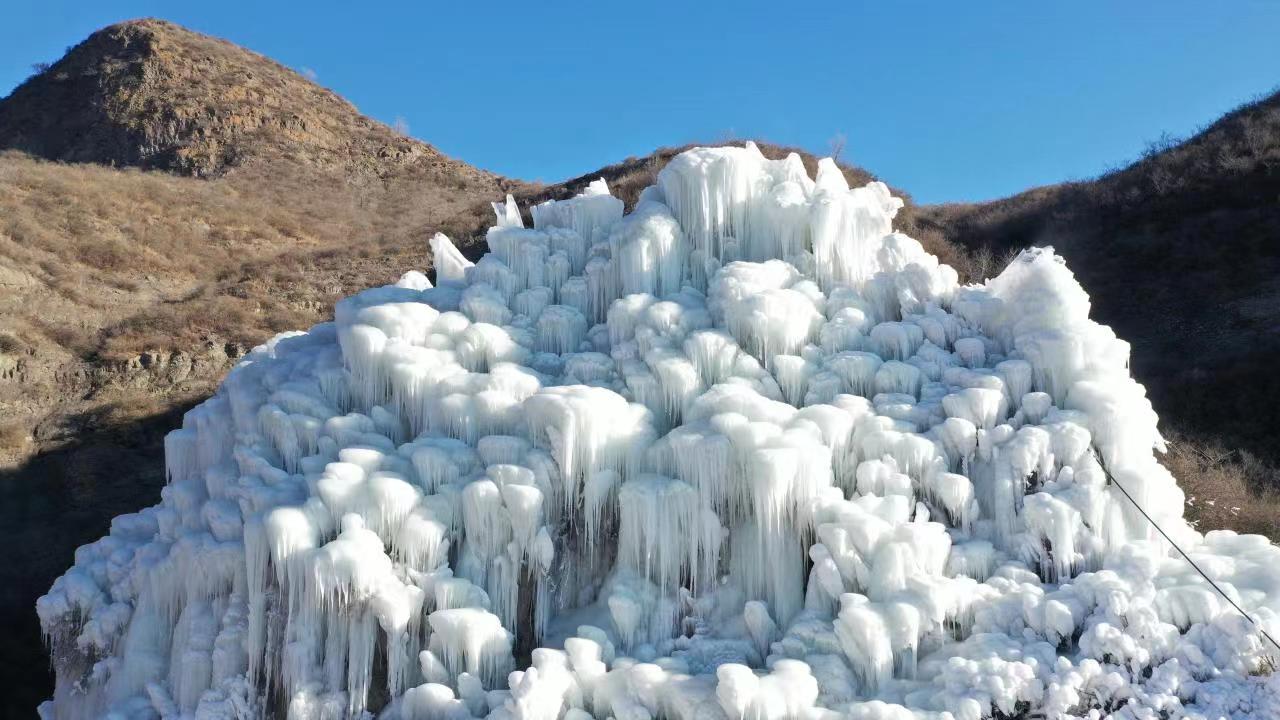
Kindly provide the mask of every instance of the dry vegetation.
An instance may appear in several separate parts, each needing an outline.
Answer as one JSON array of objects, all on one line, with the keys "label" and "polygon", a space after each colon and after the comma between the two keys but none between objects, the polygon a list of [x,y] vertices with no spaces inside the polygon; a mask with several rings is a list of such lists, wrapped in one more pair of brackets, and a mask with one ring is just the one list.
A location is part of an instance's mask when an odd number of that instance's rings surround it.
[{"label": "dry vegetation", "polygon": [[449,233],[474,253],[482,246],[478,236],[500,187],[480,196],[432,192],[430,181],[411,173],[362,185],[329,174],[286,167],[268,179],[249,169],[204,181],[145,171],[53,163],[10,152],[0,154],[0,412],[23,432],[7,429],[0,438],[0,466],[74,440],[85,428],[85,412],[111,402],[119,409],[110,419],[119,423],[153,414],[156,397],[179,403],[208,392],[240,353],[277,332],[306,327],[330,318],[334,301],[365,287],[391,282],[408,268],[427,269],[426,238],[438,229]]},{"label": "dry vegetation", "polygon": [[1261,534],[1280,541],[1280,488],[1276,488],[1277,467],[1247,450],[1228,448],[1216,442],[1200,440],[1175,431],[1168,439],[1168,451],[1160,460],[1178,478],[1187,498],[1185,514],[1189,521],[1203,532],[1226,527],[1240,532]]},{"label": "dry vegetation", "polygon": [[56,160],[163,169],[179,174],[215,177],[245,165],[291,163],[358,176],[387,177],[407,168],[431,169],[442,178],[465,184],[494,182],[495,176],[442,155],[434,148],[360,114],[348,101],[268,58],[228,42],[157,19],[142,19],[105,27],[70,49],[64,57],[22,83],[0,106],[0,145]]},{"label": "dry vegetation", "polygon": [[[0,286],[15,289],[0,298],[3,329],[41,352],[87,361],[125,362],[147,351],[176,352],[204,342],[249,345],[276,331],[318,321],[335,296],[388,278],[394,265],[372,261],[380,255],[423,261],[418,245],[439,228],[468,240],[482,223],[483,202],[520,186],[450,158],[359,113],[347,101],[273,61],[229,43],[158,20],[138,20],[101,29],[0,101],[0,146],[22,151],[0,155]],[[144,173],[136,168],[164,169],[173,173]],[[174,176],[191,175],[209,179],[206,183]]]},{"label": "dry vegetation", "polygon": [[[393,264],[360,261],[375,258],[409,259],[403,267],[421,266],[426,259],[421,247],[433,208],[427,195],[379,196],[374,203],[340,185],[307,191],[280,183],[261,187],[235,179],[210,182],[131,170],[114,170],[97,166],[55,164],[11,153],[0,155],[0,255],[8,285],[25,289],[0,300],[6,324],[0,351],[48,339],[84,359],[124,360],[148,349],[179,350],[211,337],[242,344],[257,342],[268,333],[317,321],[331,300],[357,287],[391,278]],[[385,227],[380,217],[400,217],[396,226]]]},{"label": "dry vegetation", "polygon": [[0,449],[7,449],[14,450],[19,449],[27,442],[27,432],[23,423],[19,421],[8,421],[0,424]]}]

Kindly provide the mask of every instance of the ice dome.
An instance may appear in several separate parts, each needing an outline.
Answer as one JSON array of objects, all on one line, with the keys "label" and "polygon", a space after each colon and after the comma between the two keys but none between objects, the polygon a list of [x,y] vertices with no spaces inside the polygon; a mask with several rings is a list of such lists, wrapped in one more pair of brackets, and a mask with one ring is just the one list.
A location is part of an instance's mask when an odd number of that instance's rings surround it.
[{"label": "ice dome", "polygon": [[[333,322],[278,336],[251,352],[164,443],[168,483],[157,506],[114,519],[108,536],[77,551],[75,563],[37,604],[58,676],[55,697],[40,708],[44,718],[516,719],[721,720],[1073,717],[1280,717],[1280,683],[1264,676],[1276,651],[1260,630],[1280,636],[1280,552],[1263,537],[1196,531],[1182,519],[1183,495],[1155,454],[1163,449],[1155,412],[1128,370],[1129,345],[1089,318],[1089,298],[1052,248],[1026,250],[992,281],[961,287],[955,272],[891,226],[901,204],[881,182],[853,189],[830,159],[810,179],[798,156],[770,161],[750,145],[688,150],[672,160],[629,215],[601,179],[576,198],[533,206],[530,230],[513,200],[498,204],[486,255],[473,265],[441,234],[432,239],[436,285],[420,272],[338,302]],[[1158,524],[1227,595],[1208,584],[1153,525]]]}]

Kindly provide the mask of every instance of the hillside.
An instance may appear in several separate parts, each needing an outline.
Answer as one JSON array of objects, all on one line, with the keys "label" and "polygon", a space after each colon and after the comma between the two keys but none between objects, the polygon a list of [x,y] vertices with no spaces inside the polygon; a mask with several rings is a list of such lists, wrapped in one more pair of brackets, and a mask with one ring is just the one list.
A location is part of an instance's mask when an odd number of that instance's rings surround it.
[{"label": "hillside", "polygon": [[146,19],[113,25],[92,34],[53,65],[18,87],[0,108],[0,145],[53,160],[160,169],[200,177],[214,177],[253,164],[287,162],[383,178],[407,167],[432,171],[449,184],[494,182],[496,177],[445,156],[429,145],[403,136],[360,114],[349,102],[269,59],[235,45],[160,20]]},{"label": "hillside", "polygon": [[44,396],[98,392],[123,372],[129,385],[151,382],[138,377],[211,355],[213,377],[233,356],[275,331],[318,321],[330,300],[391,270],[368,259],[414,252],[422,262],[421,238],[440,228],[459,234],[466,244],[490,198],[520,186],[469,166],[359,114],[349,103],[288,69],[247,50],[161,21],[145,20],[113,25],[94,34],[0,102],[0,233],[1,283],[14,290],[0,297],[0,369],[21,382],[0,396],[6,415],[0,453],[22,449],[21,428],[35,428],[36,441],[53,432],[40,414]]},{"label": "hillside", "polygon": [[1280,421],[1280,382],[1273,368],[1280,355],[1280,103],[1278,93],[1238,108],[1184,142],[1162,140],[1131,165],[1093,180],[1034,189],[1004,200],[981,204],[924,207],[919,221],[969,251],[994,255],[1034,244],[1052,244],[1064,255],[1090,294],[1096,316],[1132,344],[1133,374],[1146,386],[1165,429],[1178,439],[1168,461],[1201,500],[1216,504],[1192,509],[1207,526],[1243,527],[1275,536],[1280,528],[1274,497],[1280,486],[1280,448],[1274,429]]}]

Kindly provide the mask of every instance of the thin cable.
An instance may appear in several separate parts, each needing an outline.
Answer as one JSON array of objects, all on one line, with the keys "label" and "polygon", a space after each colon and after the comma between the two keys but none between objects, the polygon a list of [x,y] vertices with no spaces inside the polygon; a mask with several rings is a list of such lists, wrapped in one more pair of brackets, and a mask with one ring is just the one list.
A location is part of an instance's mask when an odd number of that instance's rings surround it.
[{"label": "thin cable", "polygon": [[1123,485],[1118,482],[1106,467],[1095,448],[1090,447],[1091,453],[1109,481],[1117,487],[1143,516],[1182,556],[1205,580],[1268,640],[1280,651],[1280,644],[1255,620],[1247,613],[1218,586],[1216,582],[1205,573],[1190,557],[1154,520],[1136,501]]}]

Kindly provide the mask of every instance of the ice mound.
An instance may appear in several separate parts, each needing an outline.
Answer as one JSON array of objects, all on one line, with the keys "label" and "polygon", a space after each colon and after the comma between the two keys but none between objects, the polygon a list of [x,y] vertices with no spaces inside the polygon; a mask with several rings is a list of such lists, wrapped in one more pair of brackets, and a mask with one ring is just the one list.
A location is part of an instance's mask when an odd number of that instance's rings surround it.
[{"label": "ice mound", "polygon": [[[998,278],[970,287],[890,224],[901,204],[881,182],[853,189],[829,159],[811,180],[796,155],[776,162],[747,147],[695,149],[674,158],[628,216],[601,180],[577,198],[535,206],[530,230],[513,201],[498,203],[487,255],[473,266],[442,234],[432,239],[437,285],[418,272],[338,302],[334,322],[279,336],[253,351],[165,442],[168,483],[157,506],[115,519],[108,536],[77,551],[75,564],[37,604],[59,679],[45,718],[515,719],[742,720],[881,718],[1280,716],[1280,684],[1258,675],[1272,663],[1259,627],[1280,636],[1280,551],[1261,537],[1196,532],[1182,520],[1183,495],[1153,454],[1163,446],[1145,390],[1128,376],[1128,345],[1088,318],[1089,299],[1051,248],[1025,251]],[[1122,486],[1258,624],[1241,616],[1180,557],[1117,487]]]}]

